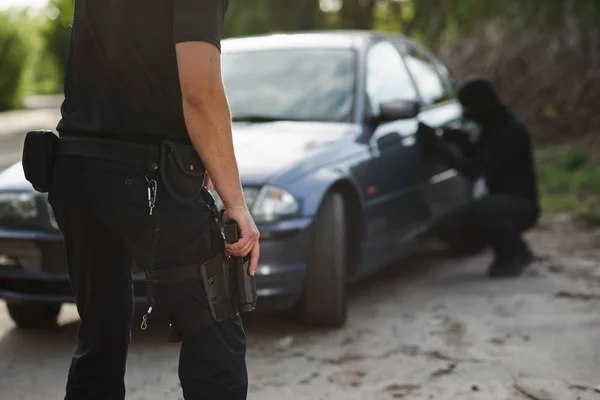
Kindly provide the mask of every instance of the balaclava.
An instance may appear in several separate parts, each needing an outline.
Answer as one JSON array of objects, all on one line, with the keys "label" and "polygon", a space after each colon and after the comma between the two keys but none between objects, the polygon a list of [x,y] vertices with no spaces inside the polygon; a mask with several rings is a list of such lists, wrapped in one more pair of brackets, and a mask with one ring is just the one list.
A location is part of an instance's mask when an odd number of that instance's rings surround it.
[{"label": "balaclava", "polygon": [[497,96],[492,84],[489,80],[481,78],[478,78],[469,80],[462,85],[458,92],[458,98],[464,109],[464,116],[468,118],[472,119],[478,123],[483,127],[489,127],[497,122],[504,116],[505,108]]}]

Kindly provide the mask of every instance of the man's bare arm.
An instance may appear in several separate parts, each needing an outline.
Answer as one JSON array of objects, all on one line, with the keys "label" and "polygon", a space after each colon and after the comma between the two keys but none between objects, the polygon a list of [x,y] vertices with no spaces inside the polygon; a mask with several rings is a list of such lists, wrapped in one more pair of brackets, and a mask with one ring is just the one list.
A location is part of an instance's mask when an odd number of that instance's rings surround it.
[{"label": "man's bare arm", "polygon": [[214,45],[206,42],[185,42],[176,44],[176,49],[185,121],[189,135],[205,166],[223,202],[227,208],[239,206],[245,204],[240,181],[239,172],[234,153],[231,130],[231,116],[222,81],[220,62],[220,53]]},{"label": "man's bare arm", "polygon": [[240,229],[240,239],[237,243],[225,245],[227,249],[232,255],[245,256],[251,252],[249,271],[253,276],[259,257],[259,233],[246,205],[242,190],[238,168],[234,153],[231,126],[231,115],[224,89],[221,73],[220,51],[212,43],[197,41],[176,43],[176,50],[185,122],[190,137],[207,170],[210,177],[226,208],[225,219],[235,219]]}]

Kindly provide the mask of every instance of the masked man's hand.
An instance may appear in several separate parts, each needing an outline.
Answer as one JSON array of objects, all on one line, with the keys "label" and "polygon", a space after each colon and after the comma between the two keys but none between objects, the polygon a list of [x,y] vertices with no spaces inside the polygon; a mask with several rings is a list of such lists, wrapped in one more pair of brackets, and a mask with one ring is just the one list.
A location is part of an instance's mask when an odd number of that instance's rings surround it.
[{"label": "masked man's hand", "polygon": [[417,136],[427,148],[435,148],[436,144],[439,140],[436,134],[435,129],[426,124],[419,122],[417,133]]},{"label": "masked man's hand", "polygon": [[459,142],[465,139],[466,138],[465,134],[461,131],[457,129],[455,129],[445,128],[444,131],[443,136],[444,140],[448,142],[455,143]]}]

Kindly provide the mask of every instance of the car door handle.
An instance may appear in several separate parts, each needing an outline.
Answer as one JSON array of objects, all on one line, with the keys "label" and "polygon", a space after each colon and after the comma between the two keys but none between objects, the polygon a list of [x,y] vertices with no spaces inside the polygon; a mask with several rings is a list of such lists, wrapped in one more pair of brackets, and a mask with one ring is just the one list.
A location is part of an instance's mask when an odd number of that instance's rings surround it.
[{"label": "car door handle", "polygon": [[390,132],[378,138],[376,142],[379,150],[382,151],[399,145],[403,142],[403,138],[401,136],[398,132]]}]

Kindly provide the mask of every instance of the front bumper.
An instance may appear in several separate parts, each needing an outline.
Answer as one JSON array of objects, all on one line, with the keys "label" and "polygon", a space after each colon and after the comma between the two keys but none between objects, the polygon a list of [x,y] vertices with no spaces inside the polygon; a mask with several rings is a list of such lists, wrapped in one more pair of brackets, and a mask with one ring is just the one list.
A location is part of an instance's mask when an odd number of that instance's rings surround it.
[{"label": "front bumper", "polygon": [[[0,297],[8,301],[65,302],[75,302],[69,282],[61,233],[49,233],[38,231],[0,230]],[[259,265],[255,274],[259,299],[256,309],[268,311],[284,310],[290,307],[299,299],[303,290],[306,252],[309,239],[310,218],[302,218],[258,226],[261,233],[261,251]],[[146,302],[146,288],[143,270],[134,267],[133,273],[135,301],[141,303]]]}]

